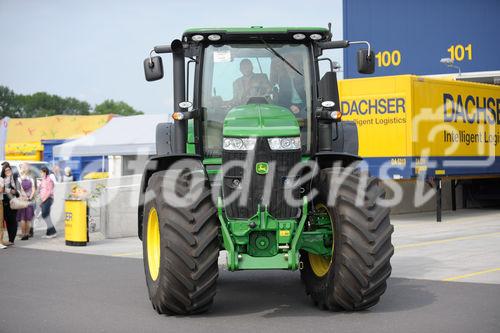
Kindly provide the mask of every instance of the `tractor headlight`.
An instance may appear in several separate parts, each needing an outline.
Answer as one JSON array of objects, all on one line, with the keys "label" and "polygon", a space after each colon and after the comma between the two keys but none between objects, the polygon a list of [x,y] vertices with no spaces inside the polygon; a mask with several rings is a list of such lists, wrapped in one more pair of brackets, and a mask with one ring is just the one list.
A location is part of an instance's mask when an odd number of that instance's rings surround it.
[{"label": "tractor headlight", "polygon": [[279,138],[268,138],[268,142],[271,149],[272,150],[293,150],[300,149],[301,147],[301,142],[300,137],[285,137],[281,138],[277,137]]},{"label": "tractor headlight", "polygon": [[255,147],[257,138],[224,138],[223,141],[223,149],[226,150],[253,150]]}]

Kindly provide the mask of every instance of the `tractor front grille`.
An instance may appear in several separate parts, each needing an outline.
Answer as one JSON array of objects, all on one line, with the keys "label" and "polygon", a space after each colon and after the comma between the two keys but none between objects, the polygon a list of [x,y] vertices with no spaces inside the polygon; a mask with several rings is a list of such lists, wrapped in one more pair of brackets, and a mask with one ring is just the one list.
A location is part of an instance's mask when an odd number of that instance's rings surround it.
[{"label": "tractor front grille", "polygon": [[[222,156],[223,182],[222,186],[226,215],[230,218],[249,218],[256,214],[260,203],[262,211],[267,206],[268,211],[273,217],[281,219],[297,217],[300,208],[289,205],[285,199],[285,191],[288,191],[296,201],[300,195],[299,187],[293,186],[297,177],[290,178],[290,171],[301,159],[301,150],[275,151],[270,149],[267,138],[258,138],[256,144],[255,151],[238,151],[224,150]],[[260,162],[266,162],[270,166],[268,174],[257,174],[255,165]],[[232,161],[238,161],[242,165],[229,167]],[[270,187],[266,192],[266,181]],[[272,167],[274,163],[274,173]],[[235,197],[238,199],[230,200]]]}]

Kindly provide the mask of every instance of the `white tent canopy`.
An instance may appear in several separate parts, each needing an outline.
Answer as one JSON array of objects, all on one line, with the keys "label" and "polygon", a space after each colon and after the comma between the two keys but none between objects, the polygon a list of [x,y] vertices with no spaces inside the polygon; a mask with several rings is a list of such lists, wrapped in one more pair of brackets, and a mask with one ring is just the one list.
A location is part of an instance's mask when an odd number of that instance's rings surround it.
[{"label": "white tent canopy", "polygon": [[114,117],[103,127],[84,137],[61,144],[54,147],[53,152],[54,156],[65,158],[72,156],[85,156],[134,155],[152,155],[156,154],[155,140],[156,127],[158,123],[167,122],[169,117],[165,114],[159,115],[144,115],[121,117]]}]

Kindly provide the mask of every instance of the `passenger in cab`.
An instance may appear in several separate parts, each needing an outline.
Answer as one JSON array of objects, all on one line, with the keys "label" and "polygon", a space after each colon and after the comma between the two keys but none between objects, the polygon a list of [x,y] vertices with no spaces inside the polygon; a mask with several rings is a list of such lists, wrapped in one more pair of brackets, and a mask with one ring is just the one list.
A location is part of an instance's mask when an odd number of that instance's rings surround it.
[{"label": "passenger in cab", "polygon": [[301,114],[305,113],[306,107],[306,98],[305,83],[303,73],[303,63],[300,58],[295,55],[291,55],[287,57],[288,64],[277,58],[273,59],[272,67],[271,82],[277,89],[277,93],[276,104],[280,105],[290,110],[297,115]]}]

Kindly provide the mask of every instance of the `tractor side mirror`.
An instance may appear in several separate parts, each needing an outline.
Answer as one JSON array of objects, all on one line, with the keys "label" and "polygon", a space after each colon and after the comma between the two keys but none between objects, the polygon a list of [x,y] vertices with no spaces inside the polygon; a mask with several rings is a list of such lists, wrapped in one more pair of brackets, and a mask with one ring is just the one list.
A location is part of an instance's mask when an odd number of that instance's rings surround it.
[{"label": "tractor side mirror", "polygon": [[163,59],[159,56],[155,56],[153,57],[149,57],[144,60],[144,67],[145,77],[147,81],[155,81],[160,79],[163,78],[164,74],[162,60]]},{"label": "tractor side mirror", "polygon": [[357,52],[357,64],[358,72],[362,74],[372,74],[376,71],[375,70],[374,51],[370,51],[370,54],[368,54],[368,49],[359,49]]}]

